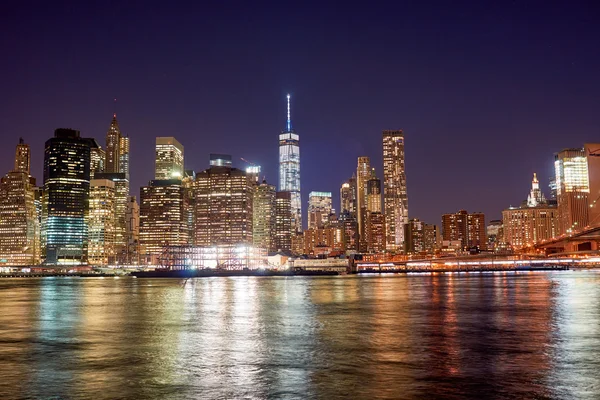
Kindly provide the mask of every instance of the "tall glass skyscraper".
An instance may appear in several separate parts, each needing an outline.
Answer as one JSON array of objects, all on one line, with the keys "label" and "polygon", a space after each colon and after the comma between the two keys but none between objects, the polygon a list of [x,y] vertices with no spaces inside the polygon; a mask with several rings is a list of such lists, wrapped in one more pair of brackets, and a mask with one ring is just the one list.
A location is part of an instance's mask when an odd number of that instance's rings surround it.
[{"label": "tall glass skyscraper", "polygon": [[92,147],[99,147],[95,140],[80,137],[80,132],[72,129],[56,129],[54,137],[46,141],[44,163],[44,187],[42,205],[42,245],[46,264],[83,264],[87,262],[88,231],[87,222],[89,207],[90,167],[90,155]]},{"label": "tall glass skyscraper", "polygon": [[404,139],[404,135],[402,130],[383,130],[383,158],[384,180],[384,209],[386,221],[386,249],[389,251],[402,251],[404,248],[404,227],[408,222],[408,203],[405,168]]},{"label": "tall glass skyscraper", "polygon": [[292,129],[290,113],[290,96],[288,93],[287,98],[287,120],[286,127],[279,136],[279,191],[284,192],[290,192],[293,223],[293,228],[297,233],[302,231],[301,189],[300,182],[300,162],[299,135]]}]

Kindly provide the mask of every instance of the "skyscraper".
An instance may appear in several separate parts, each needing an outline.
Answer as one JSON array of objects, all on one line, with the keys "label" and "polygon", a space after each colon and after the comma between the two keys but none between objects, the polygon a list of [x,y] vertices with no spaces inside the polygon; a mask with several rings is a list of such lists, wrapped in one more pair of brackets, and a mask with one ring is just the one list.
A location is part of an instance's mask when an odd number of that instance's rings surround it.
[{"label": "skyscraper", "polygon": [[40,230],[39,221],[37,217],[35,199],[35,179],[29,175],[30,155],[29,147],[21,138],[16,149],[14,169],[4,176],[0,182],[0,266],[7,265],[34,265],[40,262],[40,243],[39,236]]},{"label": "skyscraper", "polygon": [[99,146],[91,149],[90,160],[90,179],[94,179],[96,173],[101,173],[105,172],[105,168],[106,154],[104,150]]},{"label": "skyscraper", "polygon": [[254,184],[247,176],[245,171],[227,166],[211,166],[210,168],[197,174],[194,190],[195,196],[195,245],[202,246],[209,246],[225,244],[252,244],[253,224],[253,204]]},{"label": "skyscraper", "polygon": [[156,144],[155,171],[155,180],[182,179],[184,170],[184,147],[173,137],[156,137]]},{"label": "skyscraper", "polygon": [[106,179],[91,179],[90,184],[89,209],[88,226],[89,233],[88,254],[88,263],[91,265],[108,265],[110,259],[114,256],[115,246],[115,185],[113,181]]},{"label": "skyscraper", "polygon": [[115,205],[114,209],[115,213],[114,222],[114,250],[110,255],[109,263],[112,265],[118,264],[122,265],[127,263],[127,245],[128,241],[126,228],[127,220],[126,216],[127,212],[129,193],[129,181],[126,177],[125,173],[112,173],[107,172],[103,173],[95,173],[93,178],[101,180],[111,180],[114,184],[115,197],[114,200]]},{"label": "skyscraper", "polygon": [[127,263],[136,265],[139,264],[139,225],[140,211],[138,203],[135,196],[129,196],[126,217],[126,226],[128,243],[127,256]]},{"label": "skyscraper", "polygon": [[584,146],[584,151],[587,161],[588,167],[589,187],[590,191],[589,198],[588,224],[591,226],[596,226],[600,225],[600,143],[586,143]]},{"label": "skyscraper", "polygon": [[382,212],[381,193],[381,183],[380,179],[376,178],[373,170],[373,177],[367,181],[367,212],[373,212],[380,213]]},{"label": "skyscraper", "polygon": [[275,251],[288,251],[292,249],[292,238],[293,230],[292,221],[291,198],[290,192],[276,192],[275,208],[275,225],[274,248]]},{"label": "skyscraper", "polygon": [[308,218],[308,228],[323,228],[327,224],[329,216],[332,212],[332,196],[331,192],[316,192],[314,191],[309,193]]},{"label": "skyscraper", "polygon": [[366,250],[371,253],[378,253],[386,250],[385,223],[385,216],[380,212],[367,212],[366,231],[366,238],[367,246]]},{"label": "skyscraper", "polygon": [[350,213],[356,216],[356,203],[357,199],[356,188],[356,178],[354,174],[347,182],[343,183],[340,189],[340,214],[346,213]]},{"label": "skyscraper", "polygon": [[357,193],[357,218],[359,234],[359,245],[361,251],[365,251],[367,243],[366,233],[367,213],[367,182],[372,176],[372,170],[370,164],[370,157],[359,157],[358,161],[356,177]]},{"label": "skyscraper", "polygon": [[13,171],[17,171],[24,172],[28,175],[30,174],[30,149],[29,145],[25,144],[23,138],[20,138],[16,150],[14,169]]},{"label": "skyscraper", "polygon": [[557,193],[558,209],[558,213],[560,220],[560,233],[570,233],[583,228],[588,225],[589,219],[589,197],[590,191],[588,169],[588,163],[584,149],[580,148],[573,148],[569,149],[564,149],[555,155],[555,173]]},{"label": "skyscraper", "polygon": [[56,129],[53,137],[46,142],[45,146],[44,169],[44,187],[42,205],[42,245],[46,264],[81,264],[87,262],[87,255],[88,235],[87,222],[89,207],[90,161],[91,148],[99,146],[95,140],[82,138],[79,131],[68,129]]},{"label": "skyscraper", "polygon": [[104,172],[112,173],[116,173],[120,172],[120,157],[121,153],[120,149],[121,141],[121,134],[119,126],[116,117],[116,112],[113,116],[112,120],[106,135],[106,160],[104,164]]},{"label": "skyscraper", "polygon": [[300,173],[300,160],[299,137],[292,127],[290,109],[290,96],[288,93],[287,98],[287,120],[286,127],[279,136],[279,191],[283,191],[290,192],[293,222],[294,227],[296,232],[302,232],[302,223]]},{"label": "skyscraper", "polygon": [[386,217],[387,245],[387,251],[402,251],[404,247],[404,226],[408,221],[408,203],[405,168],[404,139],[404,135],[402,130],[383,130],[383,158],[384,180],[384,212]]},{"label": "skyscraper", "polygon": [[190,241],[188,221],[186,217],[186,208],[184,190],[180,179],[150,181],[148,186],[141,187],[140,196],[139,234],[140,250],[140,256],[145,263],[158,264],[160,255],[167,246],[187,245]]},{"label": "skyscraper", "polygon": [[[276,212],[276,187],[264,181],[261,184],[256,186],[253,195],[253,246],[271,251],[276,250],[274,240],[275,234]],[[247,178],[254,184],[254,178],[250,176]]]}]

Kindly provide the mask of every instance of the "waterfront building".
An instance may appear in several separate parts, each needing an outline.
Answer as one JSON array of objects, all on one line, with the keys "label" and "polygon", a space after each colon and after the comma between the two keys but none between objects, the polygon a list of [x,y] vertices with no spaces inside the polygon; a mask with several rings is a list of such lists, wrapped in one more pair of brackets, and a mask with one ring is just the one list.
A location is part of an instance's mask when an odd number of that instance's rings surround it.
[{"label": "waterfront building", "polygon": [[292,233],[291,240],[291,250],[292,254],[296,255],[300,255],[305,254],[304,249],[304,241],[305,243],[303,232],[296,232],[294,226],[293,228],[291,228],[295,231]]},{"label": "waterfront building", "polygon": [[384,190],[384,211],[386,218],[386,247],[388,251],[402,251],[404,248],[404,226],[408,221],[408,203],[405,166],[404,135],[402,130],[383,130],[383,156]]},{"label": "waterfront building", "polygon": [[405,231],[405,254],[420,254],[425,252],[425,223],[416,218],[412,218],[404,227]]},{"label": "waterfront building", "polygon": [[343,248],[348,252],[353,252],[355,253],[359,251],[358,247],[359,243],[358,223],[357,222],[356,214],[345,212],[340,215],[339,222],[343,228]]},{"label": "waterfront building", "polygon": [[[278,250],[275,245],[276,213],[276,186],[268,184],[264,179],[261,184],[256,186],[253,195],[253,230],[252,241],[254,247],[263,248],[269,251],[274,251]],[[250,181],[254,184],[254,177],[249,177]]]},{"label": "waterfront building", "polygon": [[367,243],[366,231],[367,215],[367,198],[368,194],[367,189],[367,181],[372,178],[372,170],[370,164],[370,157],[358,157],[356,178],[357,196],[357,218],[359,234],[359,249],[362,251],[366,251]]},{"label": "waterfront building", "polygon": [[462,248],[465,249],[476,247],[483,250],[487,248],[487,241],[485,225],[485,217],[483,213],[469,213],[463,209],[458,212],[453,214],[444,214],[442,217],[442,235],[444,241],[460,241]]},{"label": "waterfront building", "polygon": [[155,180],[161,180],[182,179],[184,170],[184,147],[173,137],[156,137],[155,160]]},{"label": "waterfront building", "polygon": [[424,246],[423,249],[426,253],[430,254],[434,254],[438,248],[441,241],[440,238],[440,233],[437,225],[431,224],[424,224],[423,227]]},{"label": "waterfront building", "polygon": [[151,180],[148,186],[141,187],[140,195],[139,228],[140,258],[145,263],[157,265],[160,254],[169,246],[188,245],[190,240],[189,235],[189,229],[186,211],[188,207],[184,193],[184,189],[179,178],[170,180]]},{"label": "waterfront building", "polygon": [[105,164],[106,154],[104,150],[99,146],[91,149],[90,156],[90,179],[94,179],[96,173],[101,173],[105,172]]},{"label": "waterfront building", "polygon": [[158,263],[161,267],[173,270],[206,269],[243,270],[254,270],[268,267],[267,252],[264,248],[260,248],[249,245],[223,244],[225,245],[201,246],[184,245],[182,246],[168,246],[158,258]]},{"label": "waterfront building", "polygon": [[87,222],[89,207],[90,161],[91,148],[99,147],[94,139],[81,138],[79,131],[70,129],[56,129],[53,137],[45,143],[44,170],[44,185],[42,205],[42,253],[47,264],[85,264],[87,260],[88,233]]},{"label": "waterfront building", "polygon": [[356,177],[354,173],[353,175],[348,181],[343,183],[340,189],[340,213],[345,213],[347,212],[356,215],[357,200],[357,196]]},{"label": "waterfront building", "polygon": [[495,250],[502,241],[501,232],[503,224],[502,220],[491,220],[488,224],[486,228],[486,232],[488,239],[488,250]]},{"label": "waterfront building", "polygon": [[135,265],[139,264],[139,226],[140,210],[139,205],[135,196],[129,196],[128,198],[126,218],[127,246],[127,264],[131,264]]},{"label": "waterfront building", "polygon": [[336,227],[325,227],[323,228],[310,228],[304,231],[304,243],[303,254],[317,256],[322,255],[326,255],[333,251],[344,251],[343,242],[343,230]]},{"label": "waterfront building", "polygon": [[[516,249],[532,245],[541,241],[549,239],[559,235],[560,223],[559,212],[556,205],[552,204],[546,200],[542,194],[538,194],[538,198],[544,200],[540,202],[532,202],[531,199],[533,191],[539,190],[539,186],[536,174],[534,174],[531,190],[527,200],[522,202],[521,207],[510,207],[502,212],[503,220],[498,222],[493,226],[488,226],[489,233],[498,235],[501,227],[504,236],[502,241]],[[494,245],[498,245],[497,236]]]},{"label": "waterfront building", "polygon": [[587,159],[584,149],[578,148],[573,148],[569,149],[565,149],[555,154],[555,173],[558,207],[558,214],[560,219],[559,228],[560,233],[570,233],[583,228],[588,225],[589,219],[589,197],[590,191]]},{"label": "waterfront building", "polygon": [[205,246],[225,244],[242,244],[251,245],[253,241],[253,203],[254,185],[248,178],[245,171],[227,166],[211,166],[210,168],[197,174],[194,188],[195,200],[195,246]]},{"label": "waterfront building", "polygon": [[588,179],[590,192],[589,194],[588,225],[592,226],[596,226],[600,225],[600,143],[588,143],[584,145],[584,152],[586,157],[588,168]]},{"label": "waterfront building", "polygon": [[109,260],[109,264],[114,265],[122,265],[127,263],[128,236],[127,235],[127,213],[129,194],[129,182],[125,173],[105,172],[103,173],[96,173],[94,176],[95,179],[104,180],[108,179],[114,183],[115,197],[114,201],[115,205],[114,210],[115,214],[114,219],[114,249]]},{"label": "waterfront building", "polygon": [[313,191],[309,193],[308,216],[308,228],[321,228],[327,225],[329,216],[332,212],[332,196],[331,192],[317,192]]},{"label": "waterfront building", "polygon": [[367,247],[367,251],[370,253],[379,253],[386,250],[386,241],[385,216],[380,212],[368,212],[367,217],[366,231]]},{"label": "waterfront building", "polygon": [[376,178],[374,169],[373,168],[372,178],[367,181],[367,212],[382,213],[381,188],[381,183],[380,179]]},{"label": "waterfront building", "polygon": [[273,249],[276,251],[288,251],[292,249],[292,237],[293,233],[291,201],[291,197],[290,192],[277,192],[275,200],[275,223],[273,243]]},{"label": "waterfront building", "polygon": [[36,209],[35,195],[36,191],[34,178],[30,176],[30,148],[21,138],[16,150],[14,169],[5,175],[0,181],[0,266],[37,265],[40,261],[40,225]]},{"label": "waterfront building", "polygon": [[290,109],[290,96],[288,93],[287,98],[287,119],[286,126],[279,136],[279,191],[285,191],[290,192],[294,231],[298,232],[302,232],[302,217],[301,196],[300,173],[300,159],[299,136],[292,127]]},{"label": "waterfront building", "polygon": [[108,179],[91,179],[90,184],[89,206],[88,229],[89,233],[88,254],[88,263],[91,265],[108,265],[110,260],[114,257],[115,247],[115,183]]}]

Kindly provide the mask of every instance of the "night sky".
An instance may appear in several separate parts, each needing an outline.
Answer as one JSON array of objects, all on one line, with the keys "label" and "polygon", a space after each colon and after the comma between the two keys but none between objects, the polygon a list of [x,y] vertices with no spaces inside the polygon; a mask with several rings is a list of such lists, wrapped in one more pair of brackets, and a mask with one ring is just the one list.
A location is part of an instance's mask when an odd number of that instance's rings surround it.
[{"label": "night sky", "polygon": [[537,172],[546,195],[555,152],[566,147],[580,147],[585,142],[600,142],[600,9],[596,2],[453,2],[390,2],[387,6],[368,1],[353,9],[348,3],[302,2],[197,2],[195,6],[163,2],[44,2],[3,2],[0,9],[1,72],[0,127],[4,144],[0,150],[0,174],[12,168],[14,149],[20,135],[32,146],[32,173],[41,183],[44,143],[58,126],[79,129],[84,137],[95,137],[103,146],[117,97],[117,114],[122,131],[131,138],[131,193],[139,197],[139,188],[152,178],[155,136],[174,136],[184,145],[186,169],[205,170],[211,152],[232,154],[236,166],[245,167],[240,156],[261,165],[269,183],[278,183],[278,134],[285,126],[285,94],[292,94],[292,122],[301,140],[301,170],[304,213],[309,191],[333,191],[335,209],[339,209],[339,186],[356,171],[357,156],[369,156],[382,179],[382,129],[404,129],[406,140],[406,165],[410,216],[440,224],[441,214],[462,209],[485,212],[487,220],[500,217],[501,209],[518,204],[527,197],[533,172]]}]

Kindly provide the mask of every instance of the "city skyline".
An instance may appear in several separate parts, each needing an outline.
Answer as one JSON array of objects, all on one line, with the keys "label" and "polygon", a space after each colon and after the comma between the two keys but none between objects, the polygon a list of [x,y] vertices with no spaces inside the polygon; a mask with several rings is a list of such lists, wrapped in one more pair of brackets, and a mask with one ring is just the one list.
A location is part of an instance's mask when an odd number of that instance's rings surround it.
[{"label": "city skyline", "polygon": [[[32,175],[41,179],[43,143],[57,127],[71,127],[103,143],[107,121],[116,110],[121,129],[131,138],[131,183],[133,195],[151,179],[154,138],[172,134],[186,146],[186,169],[204,170],[208,152],[233,154],[259,164],[270,183],[277,183],[277,135],[284,123],[286,93],[294,98],[294,125],[302,136],[302,205],[306,207],[310,190],[333,191],[333,204],[339,204],[338,189],[355,168],[357,156],[368,156],[380,174],[382,163],[378,137],[383,129],[402,129],[406,135],[406,167],[411,206],[410,217],[437,224],[441,215],[461,208],[481,211],[494,220],[507,205],[518,203],[529,184],[517,178],[537,171],[541,189],[548,195],[548,180],[553,171],[551,154],[577,144],[594,142],[598,129],[599,56],[593,50],[597,27],[592,23],[595,10],[553,4],[540,11],[532,5],[439,6],[436,13],[424,5],[384,5],[364,11],[377,22],[352,28],[343,22],[358,19],[358,10],[339,10],[328,4],[315,16],[300,6],[294,14],[281,18],[286,8],[270,7],[266,14],[240,6],[238,15],[216,5],[208,14],[188,12],[195,18],[215,21],[201,24],[171,8],[164,11],[170,17],[160,24],[150,17],[158,11],[150,7],[137,19],[137,9],[129,4],[104,7],[85,5],[42,7],[44,12],[32,16],[19,4],[7,10],[6,36],[11,59],[0,67],[4,75],[14,77],[7,82],[1,109],[0,129],[11,144],[21,136],[32,146]],[[13,145],[0,150],[0,170],[11,170]],[[56,26],[72,21],[84,21],[77,36]],[[233,27],[213,43],[210,39],[213,25]],[[394,15],[402,8],[403,22],[396,32]],[[90,37],[98,40],[95,47],[82,46]],[[224,59],[236,59],[238,63],[223,68]],[[242,16],[249,11],[256,19],[248,21]],[[441,201],[437,193],[452,193]],[[160,31],[173,33],[161,40]],[[453,21],[461,21],[458,31]],[[503,162],[510,153],[511,163]]]}]

